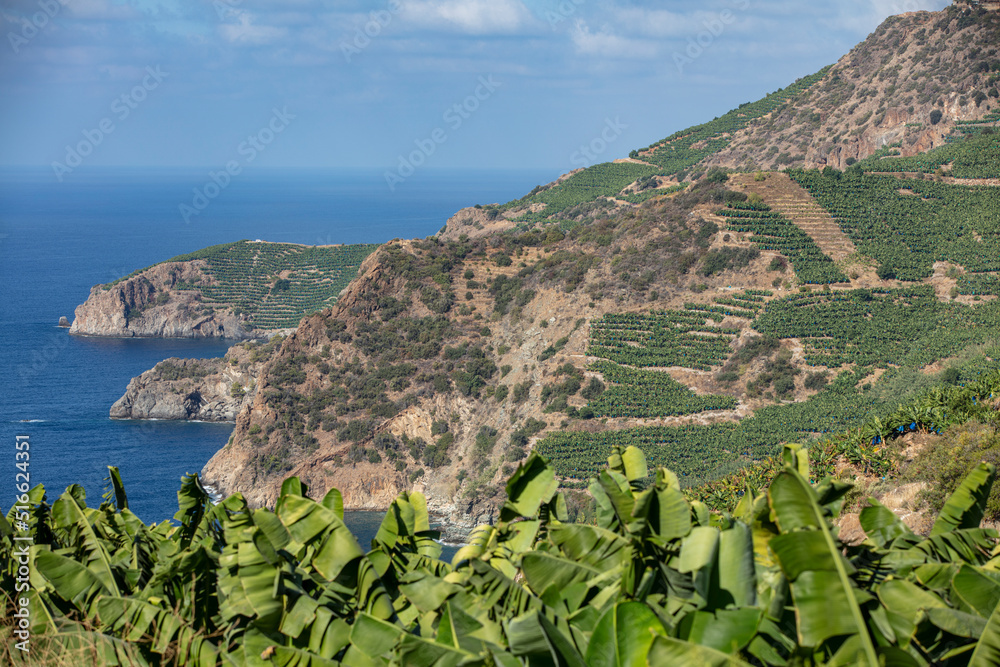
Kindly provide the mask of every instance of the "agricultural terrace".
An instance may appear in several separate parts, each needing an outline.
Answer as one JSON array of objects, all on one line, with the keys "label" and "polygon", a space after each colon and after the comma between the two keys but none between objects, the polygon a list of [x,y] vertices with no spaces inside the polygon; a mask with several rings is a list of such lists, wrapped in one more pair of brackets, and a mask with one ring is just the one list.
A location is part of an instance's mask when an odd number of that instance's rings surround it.
[{"label": "agricultural terrace", "polygon": [[[565,480],[583,480],[597,473],[613,445],[640,447],[650,461],[676,471],[685,486],[698,485],[733,474],[748,465],[771,459],[783,443],[806,440],[860,428],[870,420],[890,413],[914,389],[923,366],[995,340],[1000,330],[1000,299],[969,306],[938,301],[931,285],[902,289],[867,289],[797,294],[771,301],[769,291],[750,291],[716,299],[716,305],[646,314],[610,314],[592,323],[589,355],[606,359],[592,364],[591,370],[601,372],[611,388],[589,405],[596,415],[610,417],[658,417],[684,415],[709,410],[731,409],[736,401],[726,396],[699,396],[664,372],[641,368],[677,366],[705,371],[714,369],[732,356],[731,342],[737,331],[706,324],[714,308],[727,309],[730,316],[753,317],[752,328],[776,339],[800,338],[808,365],[841,371],[830,384],[804,402],[766,406],[738,423],[633,428],[596,433],[564,432],[549,435],[537,447]],[[960,382],[970,382],[1000,368],[1000,348],[961,363]],[[859,461],[872,457],[872,439],[884,437],[878,433],[864,442],[853,442]],[[876,367],[888,369],[875,383],[866,380]]]},{"label": "agricultural terrace", "polygon": [[251,327],[258,329],[294,328],[303,317],[330,307],[341,292],[357,274],[361,264],[378,246],[373,244],[336,246],[308,246],[248,241],[244,241],[214,246],[166,260],[170,262],[206,261],[202,280],[190,283],[177,283],[175,290],[198,290],[203,304],[220,309],[231,308],[235,313],[249,315]]},{"label": "agricultural terrace", "polygon": [[933,275],[934,262],[945,261],[960,265],[972,273],[995,272],[1000,270],[1000,191],[997,187],[953,185],[924,180],[900,179],[891,176],[863,174],[853,169],[847,172],[792,170],[789,175],[812,194],[821,205],[829,211],[860,252],[879,261],[879,277],[918,281]]},{"label": "agricultural terrace", "polygon": [[[537,213],[525,214],[519,219],[530,222],[543,220],[578,205],[604,197],[618,197],[624,188],[638,180],[656,175],[668,177],[677,176],[682,182],[687,172],[707,158],[728,147],[733,134],[790,102],[821,80],[828,71],[828,67],[756,102],[746,103],[710,122],[680,131],[641,151],[633,151],[631,157],[644,163],[601,163],[580,171],[559,184],[546,188],[541,186],[525,197],[505,204],[501,210],[523,209],[536,204],[545,204],[545,208]],[[653,197],[678,191],[666,188],[661,190],[649,190],[633,195],[623,195],[623,199],[637,203]]]},{"label": "agricultural terrace", "polygon": [[[894,151],[880,152],[855,165],[864,172],[883,173],[912,172],[930,174],[934,173],[940,168],[949,167],[947,175],[960,179],[977,179],[1000,178],[1000,133],[982,134],[977,125],[961,125],[959,120],[956,124],[961,129],[977,128],[978,133],[922,154],[910,157],[900,157],[891,155]],[[1000,112],[995,112],[989,117],[1000,120]]]},{"label": "agricultural terrace", "polygon": [[848,278],[837,268],[830,257],[822,252],[810,236],[790,220],[761,202],[733,202],[717,214],[727,219],[728,230],[742,233],[753,232],[751,239],[759,249],[776,251],[788,257],[799,280],[804,283],[823,284],[847,282]]}]

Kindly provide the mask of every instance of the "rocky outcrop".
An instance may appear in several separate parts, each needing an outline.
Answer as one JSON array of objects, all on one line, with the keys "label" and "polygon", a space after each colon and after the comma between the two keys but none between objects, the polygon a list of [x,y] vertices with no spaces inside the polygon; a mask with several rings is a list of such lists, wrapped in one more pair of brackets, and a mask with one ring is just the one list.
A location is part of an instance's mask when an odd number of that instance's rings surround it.
[{"label": "rocky outcrop", "polygon": [[200,303],[201,293],[193,289],[178,289],[179,285],[194,283],[205,280],[202,261],[164,263],[157,265],[106,288],[102,285],[94,286],[87,301],[76,309],[70,335],[117,337],[213,338],[246,339],[252,337],[243,320],[228,309],[217,309]]},{"label": "rocky outcrop", "polygon": [[224,358],[208,359],[168,359],[158,364],[154,368],[131,380],[124,395],[110,408],[111,419],[194,420],[216,422],[234,422],[241,410],[252,402],[256,393],[258,376],[265,357],[258,352],[261,346],[234,345]]},{"label": "rocky outcrop", "polygon": [[995,24],[985,20],[961,28],[961,12],[954,6],[943,12],[916,12],[888,18],[871,36],[836,63],[822,80],[790,102],[734,134],[730,146],[708,158],[703,165],[715,165],[738,169],[777,169],[787,166],[811,169],[828,166],[842,170],[888,146],[896,146],[900,156],[913,156],[941,146],[958,127],[955,123],[981,119],[998,108],[994,98],[976,100],[977,93],[984,95],[992,85],[982,79],[983,67],[989,68],[988,50],[996,43]]}]

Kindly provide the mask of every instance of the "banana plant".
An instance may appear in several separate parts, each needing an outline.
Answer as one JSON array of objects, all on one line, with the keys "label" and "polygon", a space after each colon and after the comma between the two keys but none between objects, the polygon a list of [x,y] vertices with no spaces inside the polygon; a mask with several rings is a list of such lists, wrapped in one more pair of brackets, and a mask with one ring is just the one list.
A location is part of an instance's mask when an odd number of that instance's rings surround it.
[{"label": "banana plant", "polygon": [[809,449],[790,444],[772,478],[747,487],[731,515],[685,498],[676,475],[665,469],[650,472],[640,449],[612,449],[608,467],[590,485],[598,509],[595,524],[571,523],[552,466],[534,453],[512,475],[497,525],[480,527],[449,564],[442,561],[423,495],[404,492],[392,503],[372,544],[362,549],[343,522],[343,499],[335,489],[316,501],[297,478],[285,480],[275,510],[251,509],[239,494],[214,505],[194,475],[182,480],[175,523],[146,526],[130,512],[121,475],[109,470],[109,491],[99,508],[88,508],[82,488],[73,485],[50,507],[40,486],[30,492],[28,508],[0,519],[1,583],[10,612],[18,578],[13,525],[31,531],[31,623],[38,640],[66,651],[88,646],[104,664],[136,665],[459,666],[650,666],[692,664],[728,666],[996,664],[1000,651],[1000,550],[997,532],[979,527],[996,470],[985,464],[973,471],[948,500],[928,536],[916,535],[885,507],[872,500],[859,517],[868,540],[850,548],[838,542],[836,523],[849,486],[826,477],[814,482]]}]

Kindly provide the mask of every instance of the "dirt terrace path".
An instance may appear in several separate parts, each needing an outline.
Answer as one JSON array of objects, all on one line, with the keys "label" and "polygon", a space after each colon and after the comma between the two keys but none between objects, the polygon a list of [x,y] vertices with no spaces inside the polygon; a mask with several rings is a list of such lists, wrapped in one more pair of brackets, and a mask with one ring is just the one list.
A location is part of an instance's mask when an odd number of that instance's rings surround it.
[{"label": "dirt terrace path", "polygon": [[856,252],[851,240],[840,230],[839,226],[828,212],[819,205],[809,193],[783,173],[769,172],[764,182],[755,182],[752,174],[738,174],[731,177],[734,184],[746,191],[758,193],[770,207],[791,220],[811,237],[821,250],[836,262]]}]

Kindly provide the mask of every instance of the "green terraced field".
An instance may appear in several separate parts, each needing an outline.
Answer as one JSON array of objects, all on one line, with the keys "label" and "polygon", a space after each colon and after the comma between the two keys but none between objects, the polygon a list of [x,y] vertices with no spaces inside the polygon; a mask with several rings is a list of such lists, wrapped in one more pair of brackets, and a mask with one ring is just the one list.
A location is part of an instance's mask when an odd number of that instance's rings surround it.
[{"label": "green terraced field", "polygon": [[204,304],[218,308],[232,308],[236,314],[249,314],[251,326],[256,329],[294,328],[303,317],[332,306],[340,293],[357,274],[361,264],[378,246],[370,244],[320,247],[245,241],[215,246],[173,258],[167,262],[181,262],[204,260],[207,264],[202,281],[191,284],[178,284],[175,289],[200,291]]},{"label": "green terraced field", "polygon": [[728,147],[734,133],[747,127],[752,121],[765,116],[786,104],[820,81],[828,71],[828,67],[815,74],[802,78],[787,88],[773,93],[758,101],[745,104],[712,121],[676,133],[642,151],[636,152],[633,156],[659,166],[664,174],[671,175],[693,167],[706,158]]},{"label": "green terraced field", "polygon": [[597,417],[627,417],[650,418],[688,415],[713,410],[730,410],[736,408],[737,400],[730,396],[714,395],[700,396],[686,386],[678,382],[665,372],[634,369],[605,361],[592,364],[591,370],[600,372],[606,381],[613,385],[596,399],[590,402],[589,406]]},{"label": "green terraced field", "polygon": [[825,175],[817,171],[791,170],[788,175],[809,191],[832,216],[860,252],[877,260],[888,277],[917,281],[932,276],[934,262],[949,261],[964,267],[969,272],[994,272],[1000,270],[1000,191],[996,187],[955,185],[881,175],[836,172]]},{"label": "green terraced field", "polygon": [[777,251],[788,257],[799,280],[804,283],[823,284],[847,282],[848,278],[834,265],[833,260],[820,249],[809,235],[791,221],[764,204],[735,203],[717,213],[728,220],[728,230],[739,232],[753,232],[751,239],[759,249]]},{"label": "green terraced field", "polygon": [[[592,202],[601,197],[617,197],[625,187],[640,179],[653,175],[671,176],[690,169],[708,157],[728,147],[734,133],[783,106],[821,80],[830,68],[825,68],[818,73],[801,79],[787,88],[773,93],[758,101],[745,104],[710,122],[680,131],[642,151],[633,151],[631,156],[647,163],[601,163],[585,169],[559,184],[547,189],[538,189],[533,193],[504,205],[503,210],[524,208],[536,204],[546,204],[542,211],[522,216],[520,221],[537,222],[584,203]],[[622,198],[635,203],[640,203],[660,194],[669,194],[670,190],[660,191],[647,191]]]},{"label": "green terraced field", "polygon": [[724,362],[731,355],[730,344],[738,330],[705,324],[710,313],[692,310],[688,311],[655,311],[645,314],[611,314],[591,323],[591,336],[588,354],[618,363],[641,367],[667,367],[676,366],[699,370],[707,370]]},{"label": "green terraced field", "polygon": [[984,342],[1000,333],[1000,302],[996,301],[971,307],[956,303],[945,303],[938,300],[931,286],[922,286],[902,290],[866,289],[827,293],[801,294],[770,302],[752,326],[761,333],[779,338],[800,338],[805,348],[807,362],[812,365],[837,368],[847,363],[867,367],[887,367],[891,365],[921,366],[947,356],[969,345]]},{"label": "green terraced field", "polygon": [[[910,157],[896,157],[880,152],[857,164],[861,170],[874,173],[905,172],[934,173],[937,169],[947,165],[951,166],[949,175],[962,179],[1000,178],[1000,134],[982,134],[983,128],[969,122],[959,127],[960,131],[968,135],[964,140],[958,137],[951,143],[923,154]],[[995,120],[1000,119],[1000,114],[992,114],[988,118]],[[976,122],[991,122],[985,120]]]}]

